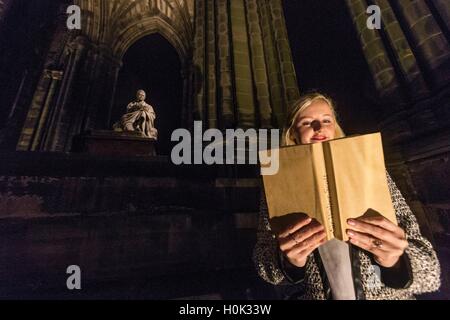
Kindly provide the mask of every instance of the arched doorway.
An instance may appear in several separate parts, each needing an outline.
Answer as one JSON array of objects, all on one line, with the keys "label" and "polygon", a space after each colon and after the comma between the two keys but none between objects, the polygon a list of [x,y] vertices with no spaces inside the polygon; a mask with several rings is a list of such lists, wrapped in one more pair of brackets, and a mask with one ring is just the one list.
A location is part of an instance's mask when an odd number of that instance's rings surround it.
[{"label": "arched doorway", "polygon": [[147,93],[147,97],[146,101],[154,107],[157,117],[155,124],[159,132],[159,136],[157,144],[157,154],[170,155],[171,145],[170,139],[172,131],[181,127],[183,84],[181,74],[181,66],[180,59],[176,51],[173,47],[164,37],[157,33],[155,33],[144,37],[136,42],[128,49],[123,58],[123,65],[120,71],[117,84],[112,117],[113,122],[117,121],[125,111],[127,104],[135,98],[135,94],[138,89],[144,89]]}]

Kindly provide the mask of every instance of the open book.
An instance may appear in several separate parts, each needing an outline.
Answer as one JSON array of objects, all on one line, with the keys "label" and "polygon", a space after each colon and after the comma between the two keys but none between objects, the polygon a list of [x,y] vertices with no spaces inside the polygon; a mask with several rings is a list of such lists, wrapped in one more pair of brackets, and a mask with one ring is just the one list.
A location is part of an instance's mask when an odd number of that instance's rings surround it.
[{"label": "open book", "polygon": [[324,225],[328,240],[335,238],[345,241],[349,240],[345,231],[349,227],[346,221],[350,218],[355,218],[365,215],[372,215],[381,214],[392,222],[397,223],[388,186],[381,137],[380,133],[369,134],[346,137],[320,143],[283,147],[279,148],[279,169],[277,175],[263,175],[263,181],[271,226],[275,232],[285,227],[300,214],[305,214],[317,220]]}]

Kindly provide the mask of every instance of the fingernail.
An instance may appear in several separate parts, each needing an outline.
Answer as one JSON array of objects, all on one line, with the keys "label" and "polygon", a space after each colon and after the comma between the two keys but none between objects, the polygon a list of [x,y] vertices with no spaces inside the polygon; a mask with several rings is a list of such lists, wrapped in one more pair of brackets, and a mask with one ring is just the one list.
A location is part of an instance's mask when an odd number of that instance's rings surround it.
[{"label": "fingernail", "polygon": [[307,220],[307,224],[308,223],[312,221],[312,218],[308,218]]},{"label": "fingernail", "polygon": [[347,221],[349,225],[355,225],[356,224],[354,220],[352,219],[348,219]]},{"label": "fingernail", "polygon": [[350,236],[355,236],[355,233],[349,230],[347,230],[347,234]]}]

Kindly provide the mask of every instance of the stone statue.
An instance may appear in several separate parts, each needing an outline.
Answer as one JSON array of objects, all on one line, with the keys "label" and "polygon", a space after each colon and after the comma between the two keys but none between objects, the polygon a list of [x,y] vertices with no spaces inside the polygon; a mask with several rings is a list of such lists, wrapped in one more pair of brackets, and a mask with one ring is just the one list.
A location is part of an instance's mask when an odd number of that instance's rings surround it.
[{"label": "stone statue", "polygon": [[114,131],[135,132],[139,133],[143,136],[148,138],[157,139],[157,134],[158,132],[154,125],[154,123],[156,116],[153,107],[145,102],[146,94],[144,90],[138,90],[136,96],[137,100],[128,104],[127,109],[127,113],[123,115],[119,121],[113,125]]}]

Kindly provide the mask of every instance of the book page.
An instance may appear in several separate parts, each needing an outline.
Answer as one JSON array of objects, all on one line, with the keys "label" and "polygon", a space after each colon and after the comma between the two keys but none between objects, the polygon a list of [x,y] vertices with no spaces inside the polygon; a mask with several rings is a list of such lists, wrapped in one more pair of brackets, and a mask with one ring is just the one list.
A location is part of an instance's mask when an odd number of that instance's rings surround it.
[{"label": "book page", "polygon": [[327,205],[321,202],[320,195],[324,188],[319,186],[318,183],[323,183],[324,176],[324,169],[320,179],[315,177],[315,172],[321,168],[314,168],[313,161],[313,150],[315,154],[315,162],[321,161],[324,168],[322,147],[319,143],[314,145],[302,145],[279,148],[279,170],[277,174],[273,175],[262,175],[263,180],[269,215],[270,222],[273,229],[276,233],[284,228],[295,220],[299,214],[305,214],[317,220],[324,225],[328,225],[323,217],[322,207]]},{"label": "book page", "polygon": [[375,133],[334,140],[327,142],[331,155],[329,165],[331,165],[334,176],[335,199],[331,201],[333,214],[338,214],[340,225],[340,232],[335,232],[336,237],[344,241],[348,240],[345,230],[349,227],[346,221],[349,218],[356,218],[365,215],[373,215],[380,214],[394,223],[397,223],[394,209],[387,182],[386,172],[381,137],[380,133]]}]

